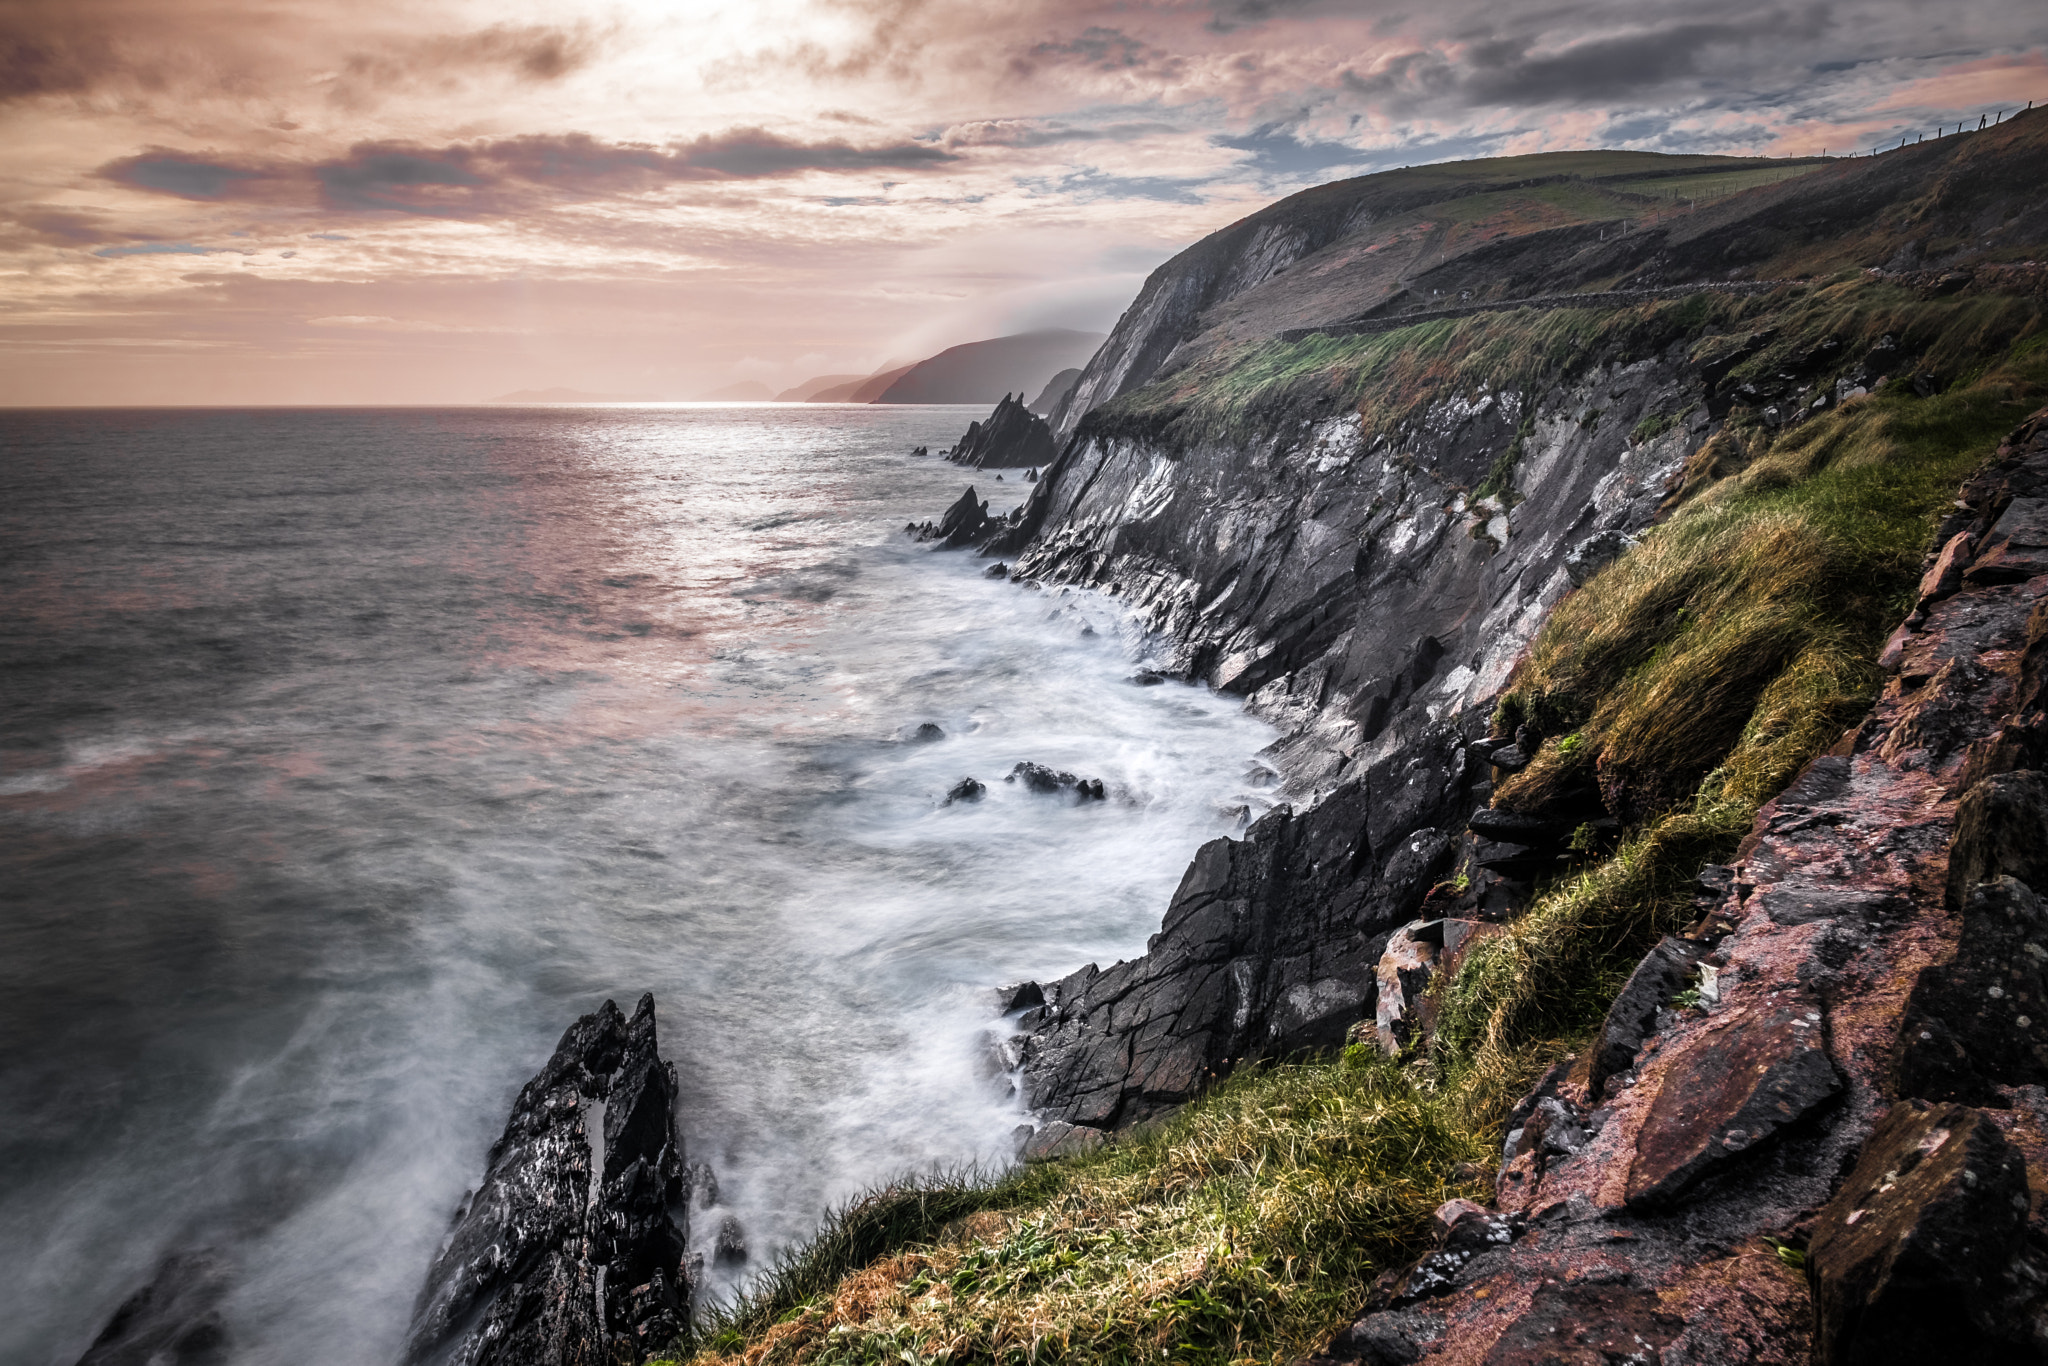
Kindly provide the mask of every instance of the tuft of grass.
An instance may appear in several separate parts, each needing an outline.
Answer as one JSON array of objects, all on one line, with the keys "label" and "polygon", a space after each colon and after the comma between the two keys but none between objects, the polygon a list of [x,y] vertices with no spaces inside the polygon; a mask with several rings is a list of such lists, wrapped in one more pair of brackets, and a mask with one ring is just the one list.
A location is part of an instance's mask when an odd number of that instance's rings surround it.
[{"label": "tuft of grass", "polygon": [[1477,1194],[1490,1147],[1396,1063],[1360,1044],[1333,1059],[1244,1069],[1175,1117],[1091,1154],[1029,1167],[1013,1177],[953,1188],[952,1201],[976,1214],[948,1230],[890,1216],[902,1237],[857,1270],[825,1285],[792,1267],[701,1328],[692,1366],[779,1366],[800,1363],[1269,1360],[1300,1353],[1356,1309],[1372,1275],[1413,1255],[1443,1200]]}]

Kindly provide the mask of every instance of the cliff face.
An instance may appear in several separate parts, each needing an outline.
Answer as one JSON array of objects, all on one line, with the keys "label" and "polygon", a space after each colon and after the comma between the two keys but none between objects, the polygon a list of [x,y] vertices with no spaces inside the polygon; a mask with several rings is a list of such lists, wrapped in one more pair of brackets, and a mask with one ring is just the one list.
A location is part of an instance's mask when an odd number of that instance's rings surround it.
[{"label": "cliff face", "polygon": [[[1028,987],[1010,1057],[1042,1122],[1029,1151],[1064,1153],[1187,1100],[1241,1062],[1364,1036],[1393,1051],[1426,1047],[1440,998],[1428,984],[1527,905],[1531,882],[1573,850],[1606,847],[1661,798],[1613,754],[1549,805],[1490,811],[1494,786],[1559,741],[1535,724],[1487,738],[1489,716],[1552,608],[1690,498],[1761,460],[1753,486],[1798,479],[1772,442],[1868,393],[1933,395],[2027,345],[2041,323],[2045,120],[2031,115],[2000,130],[1791,178],[1624,235],[1570,225],[1505,235],[1385,279],[1347,264],[1392,206],[1355,187],[1251,218],[1164,266],[1089,367],[1061,419],[1073,434],[1016,525],[991,540],[1030,582],[1091,584],[1122,596],[1159,632],[1174,671],[1240,694],[1287,730],[1277,750],[1300,805],[1200,851],[1141,958]],[[1656,1350],[1668,1361],[1885,1360],[1940,1303],[1982,1361],[2039,1360],[2048,1347],[2043,1301],[2043,986],[2030,966],[2039,753],[2039,517],[2048,450],[2040,423],[2022,430],[1947,520],[1912,617],[1884,653],[1889,680],[1871,717],[1764,810],[1732,867],[1702,874],[1699,924],[1644,959],[1596,1041],[1516,1108],[1495,1207],[1445,1208],[1438,1252],[1378,1289],[1377,1308],[1330,1348],[1343,1361],[1548,1361],[1566,1332],[1588,1353]],[[1737,290],[1699,282],[1709,266],[1767,279]],[[1850,437],[1832,436],[1799,469],[1823,469]],[[1701,776],[1677,761],[1660,777],[1686,792]],[[1926,1162],[1909,1193],[1895,1176]]]},{"label": "cliff face", "polygon": [[[1301,814],[1275,811],[1239,841],[1215,841],[1195,859],[1144,958],[1050,983],[1021,1056],[1034,1108],[1066,1124],[1113,1127],[1186,1099],[1231,1060],[1335,1042],[1373,1002],[1373,973],[1389,934],[1449,866],[1454,837],[1485,788],[1483,766],[1465,761],[1478,701],[1496,693],[1549,605],[1653,518],[1667,481],[1705,439],[1706,410],[1637,445],[1627,435],[1647,417],[1679,413],[1701,400],[1699,378],[1674,355],[1597,368],[1533,403],[1509,390],[1432,404],[1403,439],[1367,433],[1356,414],[1311,424],[1245,452],[1223,440],[1177,450],[1134,437],[1079,438],[1062,461],[1044,509],[1048,526],[1015,568],[1036,580],[1108,586],[1173,642],[1175,670],[1247,696],[1293,731],[1281,748],[1296,784],[1323,798]],[[1525,428],[1512,490],[1482,497],[1473,492]],[[1580,417],[1595,406],[1610,414],[1589,425]]]}]

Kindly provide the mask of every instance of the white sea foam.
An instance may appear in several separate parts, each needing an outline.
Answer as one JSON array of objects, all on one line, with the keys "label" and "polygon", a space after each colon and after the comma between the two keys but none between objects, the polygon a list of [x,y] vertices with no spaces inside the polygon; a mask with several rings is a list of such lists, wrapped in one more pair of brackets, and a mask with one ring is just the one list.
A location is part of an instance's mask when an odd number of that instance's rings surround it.
[{"label": "white sea foam", "polygon": [[[47,617],[82,632],[203,630],[136,648],[133,679],[100,671],[112,719],[46,722],[78,762],[56,771],[14,765],[6,817],[46,840],[6,866],[41,911],[0,924],[6,1086],[36,1100],[5,1135],[18,1161],[0,1186],[0,1358],[68,1364],[163,1251],[201,1243],[230,1249],[237,1272],[227,1311],[238,1362],[382,1363],[393,1354],[429,1259],[513,1099],[575,1014],[652,989],[683,1084],[682,1130],[719,1177],[721,1207],[695,1216],[701,1251],[729,1213],[747,1228],[752,1260],[717,1274],[721,1292],[809,1233],[826,1207],[905,1169],[1007,1160],[1020,1111],[985,1059],[989,987],[1140,953],[1193,849],[1265,803],[1246,771],[1272,733],[1229,700],[1186,685],[1132,686],[1146,649],[1112,599],[988,580],[980,560],[914,546],[899,528],[946,505],[969,475],[904,452],[951,443],[971,411],[803,409],[303,416],[254,430],[175,419],[142,434],[185,460],[171,493],[134,481],[129,429],[101,433],[109,489],[131,472],[122,517],[178,523],[185,549],[75,569]],[[1025,760],[1103,780],[1110,799],[1081,805],[1002,781]],[[165,626],[129,596],[95,616],[95,596],[145,569],[163,586]],[[88,806],[122,811],[118,841],[80,815],[83,768],[108,775]],[[982,802],[944,804],[949,787],[970,775],[988,786]],[[185,690],[177,669],[230,660]]]}]

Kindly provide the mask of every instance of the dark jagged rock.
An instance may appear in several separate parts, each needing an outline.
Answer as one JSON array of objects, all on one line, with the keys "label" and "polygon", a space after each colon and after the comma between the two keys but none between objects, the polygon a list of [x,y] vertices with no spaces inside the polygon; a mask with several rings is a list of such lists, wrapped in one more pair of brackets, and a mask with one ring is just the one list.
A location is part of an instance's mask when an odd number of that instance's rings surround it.
[{"label": "dark jagged rock", "polygon": [[1057,453],[1052,431],[1044,419],[1026,408],[1019,396],[1005,395],[986,420],[973,422],[947,458],[955,464],[982,469],[1032,467],[1050,463]]},{"label": "dark jagged rock", "polygon": [[970,546],[990,531],[992,520],[989,516],[987,502],[978,498],[970,485],[958,500],[949,507],[930,536],[921,535],[920,539],[938,539],[940,549],[955,549]]},{"label": "dark jagged rock", "polygon": [[1030,791],[1044,795],[1071,793],[1080,801],[1105,800],[1107,795],[1106,788],[1100,779],[1084,779],[1064,771],[1057,771],[1043,765],[1027,761],[1018,763],[1004,781],[1012,784],[1020,782]]},{"label": "dark jagged rock", "polygon": [[220,1308],[231,1286],[226,1262],[208,1249],[175,1253],[161,1260],[147,1285],[122,1302],[77,1366],[218,1366],[228,1360],[230,1343]]},{"label": "dark jagged rock", "polygon": [[1654,1033],[1657,1017],[1687,985],[1698,970],[1699,946],[1667,936],[1641,961],[1609,1009],[1590,1056],[1586,1087],[1588,1096],[1601,1097],[1608,1079],[1628,1070],[1646,1039]]},{"label": "dark jagged rock", "polygon": [[947,738],[943,729],[935,723],[926,722],[919,725],[911,737],[912,741],[918,743],[929,743],[943,740]]},{"label": "dark jagged rock", "polygon": [[463,1205],[421,1292],[402,1360],[410,1366],[577,1366],[639,1361],[668,1345],[688,1324],[692,1277],[687,1261],[685,1163],[673,1116],[677,1089],[673,1067],[658,1056],[653,997],[646,995],[629,1022],[611,1001],[571,1025],[544,1069],[522,1089],[504,1133],[490,1152],[483,1184]]},{"label": "dark jagged rock", "polygon": [[986,786],[973,777],[966,777],[956,784],[946,793],[945,805],[957,802],[980,802],[986,795]]},{"label": "dark jagged rock", "polygon": [[727,1215],[721,1221],[715,1238],[713,1258],[714,1264],[725,1266],[736,1266],[744,1264],[748,1260],[749,1254],[743,1226],[735,1216]]},{"label": "dark jagged rock", "polygon": [[1245,1059],[1340,1043],[1350,1023],[1373,1012],[1377,994],[1374,975],[1390,931],[1449,864],[1453,845],[1441,829],[1470,807],[1455,764],[1460,736],[1446,732],[1436,747],[1403,763],[1390,759],[1299,816],[1282,807],[1259,819],[1240,840],[1216,839],[1197,852],[1144,956],[1100,971],[1092,965],[1043,988],[1047,1005],[1026,1014],[1023,1064],[1027,1103],[1045,1119],[1106,1130],[1139,1120],[1191,1098],[1205,1083]]},{"label": "dark jagged rock", "polygon": [[1947,1361],[2009,1366],[2042,1361],[2041,1342],[2027,1322],[2027,1268],[2021,1266],[2031,1201],[2025,1164],[1988,1113],[1966,1107],[1909,1101],[1895,1105],[1870,1138],[1854,1170],[1816,1222],[1808,1253],[1817,1310],[1815,1362],[1820,1366]]}]

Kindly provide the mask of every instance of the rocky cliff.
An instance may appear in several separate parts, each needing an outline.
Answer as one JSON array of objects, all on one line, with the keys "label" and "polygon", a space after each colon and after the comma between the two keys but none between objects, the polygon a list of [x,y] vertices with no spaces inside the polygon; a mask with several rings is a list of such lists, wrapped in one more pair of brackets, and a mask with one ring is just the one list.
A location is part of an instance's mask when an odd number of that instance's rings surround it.
[{"label": "rocky cliff", "polygon": [[[1141,958],[1022,988],[1009,1057],[1041,1122],[1030,1152],[1065,1153],[1181,1104],[1244,1062],[1363,1037],[1392,1052],[1426,1054],[1462,961],[1528,907],[1550,868],[1584,866],[1693,791],[1767,720],[1699,689],[1698,742],[1645,757],[1613,726],[1630,704],[1614,695],[1549,701],[1572,719],[1516,711],[1512,686],[1555,607],[1698,496],[1734,480],[1755,505],[1837,460],[1884,462],[1905,431],[1864,397],[1956,393],[2003,364],[1986,404],[2044,396],[2032,356],[2042,317],[2048,131],[2031,115],[1995,131],[1779,178],[1698,209],[1461,237],[1454,221],[1513,211],[1532,188],[1479,168],[1470,182],[1375,178],[1301,195],[1214,236],[1159,271],[1084,374],[1058,423],[1073,434],[1018,521],[986,539],[1026,582],[1090,584],[1124,597],[1160,635],[1176,672],[1241,694],[1288,733],[1276,749],[1297,804],[1199,852]],[[1590,1042],[1516,1107],[1495,1203],[1446,1211],[1438,1252],[1379,1289],[1379,1306],[1329,1349],[1356,1361],[1618,1359],[1639,1347],[1669,1361],[1898,1360],[1929,1304],[1951,1306],[1950,1335],[1986,1360],[2044,1360],[2042,1225],[2041,985],[2029,959],[2035,751],[2037,490],[2047,450],[2039,421],[2020,432],[1947,517],[1916,604],[1854,603],[1844,622],[1913,610],[1883,656],[1889,679],[1868,719],[1763,810],[1730,868],[1704,870],[1693,929],[1657,943]],[[1795,678],[1791,627],[1722,664],[1750,700]],[[1843,669],[1879,653],[1858,626]],[[1683,629],[1683,595],[1660,618]]]},{"label": "rocky cliff", "polygon": [[1325,1359],[1368,1362],[1644,1359],[1665,1362],[2038,1362],[2048,1357],[2048,907],[2037,890],[2048,875],[2048,479],[2048,410],[2021,428],[1959,500],[1906,623],[1885,646],[1885,688],[1868,717],[1760,811],[1732,866],[1706,870],[1698,922],[1645,957],[1588,1046],[1551,1071],[1511,1118],[1494,1208],[1447,1207],[1439,1250],[1379,1286],[1375,1308],[1336,1338]]}]

